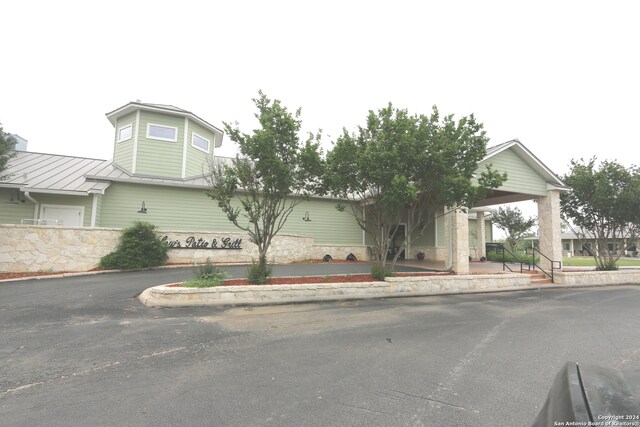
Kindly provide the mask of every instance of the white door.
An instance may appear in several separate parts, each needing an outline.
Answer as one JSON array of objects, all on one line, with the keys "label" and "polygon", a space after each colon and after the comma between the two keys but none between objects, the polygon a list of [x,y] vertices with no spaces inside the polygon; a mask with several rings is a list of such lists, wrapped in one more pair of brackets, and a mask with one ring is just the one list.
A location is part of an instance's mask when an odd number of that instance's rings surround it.
[{"label": "white door", "polygon": [[[47,225],[55,225],[55,220],[62,221],[63,226],[83,226],[83,214],[84,208],[80,206],[64,206],[42,205],[41,220],[46,220]],[[50,224],[49,220],[53,220]]]}]

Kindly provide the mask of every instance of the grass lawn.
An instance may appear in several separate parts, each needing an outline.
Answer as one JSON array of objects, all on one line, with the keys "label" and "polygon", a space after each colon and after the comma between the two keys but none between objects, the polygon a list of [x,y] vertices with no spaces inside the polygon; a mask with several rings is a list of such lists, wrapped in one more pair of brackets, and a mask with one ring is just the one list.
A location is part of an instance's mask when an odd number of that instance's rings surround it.
[{"label": "grass lawn", "polygon": [[[595,262],[593,257],[573,257],[569,258],[565,257],[563,260],[563,266],[591,266],[595,267]],[[618,266],[635,266],[640,267],[640,260],[620,258],[618,262]]]}]

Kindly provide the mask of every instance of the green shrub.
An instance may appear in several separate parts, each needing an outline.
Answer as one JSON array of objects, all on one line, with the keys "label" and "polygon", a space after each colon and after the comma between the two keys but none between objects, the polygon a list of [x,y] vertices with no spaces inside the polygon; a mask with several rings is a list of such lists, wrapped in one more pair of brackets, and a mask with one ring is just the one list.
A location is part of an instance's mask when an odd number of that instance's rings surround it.
[{"label": "green shrub", "polygon": [[373,264],[371,268],[371,273],[374,278],[378,280],[383,280],[386,278],[384,277],[393,276],[393,273],[391,269],[387,267],[384,267],[384,268],[377,264]]},{"label": "green shrub", "polygon": [[214,278],[204,279],[196,278],[193,279],[189,280],[182,283],[182,287],[193,287],[198,288],[213,287],[222,285],[225,279]]},{"label": "green shrub", "polygon": [[225,279],[229,278],[230,274],[224,269],[214,265],[208,257],[204,265],[197,266],[194,270],[194,278],[183,283],[183,287],[196,287],[198,288],[219,286],[223,284]]},{"label": "green shrub", "polygon": [[212,263],[210,258],[207,258],[205,264],[196,267],[194,273],[194,278],[197,279],[207,280],[212,279],[218,280],[221,282],[230,277],[230,274],[224,269],[220,267],[216,266]]},{"label": "green shrub", "polygon": [[[532,255],[528,254],[519,253],[515,255],[517,255],[517,259],[509,253],[505,251],[504,256],[504,261],[511,263],[519,263],[521,262],[531,264],[532,262]],[[503,261],[503,254],[500,252],[490,251],[492,252],[487,253],[487,260],[501,262]],[[536,255],[535,261],[539,264],[540,257]]]},{"label": "green shrub", "polygon": [[106,269],[121,269],[123,270],[148,268],[163,265],[166,261],[168,257],[167,253],[168,247],[158,237],[154,231],[155,226],[146,222],[138,221],[131,227],[124,229],[118,246],[115,251],[104,256],[100,261],[99,268]]},{"label": "green shrub", "polygon": [[247,267],[246,271],[246,275],[247,279],[250,283],[259,284],[265,284],[269,278],[272,274],[272,268],[269,264],[264,264],[256,263],[255,260],[252,260],[252,264]]},{"label": "green shrub", "polygon": [[601,260],[601,264],[596,266],[596,270],[601,271],[614,271],[618,270],[618,266],[615,261],[613,261],[609,259],[604,259],[606,260]]}]

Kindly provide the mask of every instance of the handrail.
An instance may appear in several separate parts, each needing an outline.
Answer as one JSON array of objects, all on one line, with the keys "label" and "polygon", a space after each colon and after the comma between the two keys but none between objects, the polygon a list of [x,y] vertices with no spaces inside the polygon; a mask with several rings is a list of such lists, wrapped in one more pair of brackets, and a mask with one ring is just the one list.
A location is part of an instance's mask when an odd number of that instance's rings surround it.
[{"label": "handrail", "polygon": [[63,225],[63,220],[55,219],[21,219],[21,225],[29,225],[27,224],[36,225]]},{"label": "handrail", "polygon": [[[551,278],[552,282],[554,282],[555,263],[558,263],[558,270],[562,270],[562,265],[561,261],[556,261],[552,260],[538,249],[534,247],[532,249],[532,260],[534,268],[538,268],[546,275]],[[550,273],[544,269],[539,265],[536,264],[535,259],[536,252],[541,256],[548,260],[551,265],[551,271]]]},{"label": "handrail", "polygon": [[504,244],[500,243],[485,243],[485,251],[488,252],[487,248],[493,247],[495,252],[499,252],[495,249],[499,249],[502,253],[502,257],[503,271],[505,271],[505,268],[512,272],[514,271],[510,268],[505,259],[505,252],[509,253],[516,261],[515,263],[520,263],[520,273],[523,273],[524,269],[523,267],[526,263],[527,267],[527,270],[531,271],[531,263],[524,262],[520,260],[517,256],[505,248]]}]

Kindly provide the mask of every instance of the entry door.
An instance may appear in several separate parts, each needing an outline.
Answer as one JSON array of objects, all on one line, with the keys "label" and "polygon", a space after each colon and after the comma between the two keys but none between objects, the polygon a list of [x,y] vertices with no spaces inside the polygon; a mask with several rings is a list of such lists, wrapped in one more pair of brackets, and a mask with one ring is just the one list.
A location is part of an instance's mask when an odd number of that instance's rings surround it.
[{"label": "entry door", "polygon": [[[393,236],[391,242],[387,256],[387,259],[392,259],[400,248],[401,243],[405,237],[406,231],[406,224],[399,224],[391,228],[390,233],[390,237]],[[403,261],[405,258],[404,250],[403,249],[398,259]]]},{"label": "entry door", "polygon": [[64,206],[42,205],[41,220],[61,220],[63,226],[82,226],[83,222],[82,220],[84,208],[80,206]]}]

